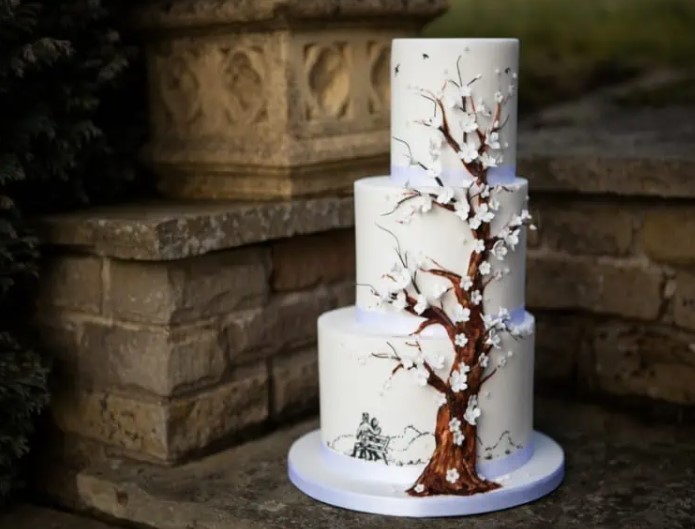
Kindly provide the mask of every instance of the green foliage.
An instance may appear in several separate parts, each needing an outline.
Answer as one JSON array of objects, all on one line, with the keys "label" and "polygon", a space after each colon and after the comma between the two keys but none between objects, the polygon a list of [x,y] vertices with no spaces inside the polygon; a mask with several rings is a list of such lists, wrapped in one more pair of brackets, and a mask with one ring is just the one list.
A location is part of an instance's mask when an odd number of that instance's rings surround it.
[{"label": "green foliage", "polygon": [[47,399],[45,363],[37,353],[29,323],[32,317],[32,288],[36,276],[37,242],[24,227],[23,218],[43,212],[113,199],[133,190],[135,149],[142,143],[143,117],[142,107],[134,107],[132,101],[142,101],[136,68],[128,68],[134,56],[117,30],[125,14],[126,0],[0,0],[0,503],[11,488],[19,458],[27,452],[33,423]]},{"label": "green foliage", "polygon": [[691,34],[695,23],[695,3],[691,0],[596,0],[592,1],[558,0],[452,0],[450,11],[427,28],[428,35],[447,37],[517,37],[522,39],[520,100],[526,111],[560,100],[578,97],[595,87],[611,83],[650,69],[692,67],[692,58],[695,54],[695,40]]}]

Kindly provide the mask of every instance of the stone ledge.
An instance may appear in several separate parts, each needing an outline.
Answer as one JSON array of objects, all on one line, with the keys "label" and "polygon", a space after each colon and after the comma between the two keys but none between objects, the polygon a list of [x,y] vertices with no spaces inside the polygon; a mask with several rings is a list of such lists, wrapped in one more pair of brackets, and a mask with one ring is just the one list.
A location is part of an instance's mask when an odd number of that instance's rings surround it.
[{"label": "stone ledge", "polygon": [[[475,529],[534,527],[581,527],[661,529],[667,519],[671,527],[686,527],[695,515],[695,485],[691,470],[695,465],[695,453],[691,441],[695,433],[692,425],[671,426],[640,423],[630,415],[606,411],[596,406],[537,400],[537,426],[562,444],[567,456],[567,477],[560,489],[546,498],[521,508],[465,519],[466,526]],[[164,469],[140,464],[122,463],[84,469],[74,476],[76,499],[80,507],[133,524],[141,524],[158,529],[187,529],[194,526],[203,529],[251,528],[255,529],[316,528],[334,527],[391,528],[394,524],[403,529],[422,527],[422,521],[360,514],[335,508],[313,501],[293,488],[286,478],[286,453],[293,440],[317,424],[310,422],[274,434],[265,438],[181,467]],[[434,529],[461,527],[461,519],[427,521]]]},{"label": "stone ledge", "polygon": [[691,178],[695,172],[695,152],[692,148],[695,138],[695,106],[674,106],[665,102],[659,107],[625,105],[625,98],[637,90],[653,90],[669,86],[678,76],[674,74],[665,74],[594,93],[581,100],[550,108],[521,123],[518,135],[519,143],[519,174],[532,180],[532,191],[569,193],[612,194],[624,196],[639,196],[695,198],[695,189]]},{"label": "stone ledge", "polygon": [[286,27],[299,20],[324,19],[338,16],[348,18],[376,18],[397,17],[400,23],[409,17],[419,16],[433,17],[445,11],[448,6],[448,0],[265,0],[241,1],[179,0],[175,2],[152,2],[149,6],[139,9],[136,19],[137,24],[143,28],[174,28],[224,24],[253,23],[271,25],[275,28]]},{"label": "stone ledge", "polygon": [[323,198],[254,203],[201,201],[140,203],[106,208],[96,208],[79,212],[43,217],[36,226],[39,235],[50,245],[75,247],[83,252],[123,259],[150,260],[167,260],[178,259],[270,240],[349,227],[353,225],[353,200],[349,197],[329,197]]}]

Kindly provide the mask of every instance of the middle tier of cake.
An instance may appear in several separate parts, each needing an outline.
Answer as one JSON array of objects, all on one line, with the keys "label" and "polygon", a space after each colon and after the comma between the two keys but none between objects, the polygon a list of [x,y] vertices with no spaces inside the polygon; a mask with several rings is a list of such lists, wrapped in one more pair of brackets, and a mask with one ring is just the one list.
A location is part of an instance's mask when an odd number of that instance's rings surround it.
[{"label": "middle tier of cake", "polygon": [[[454,205],[469,202],[462,196],[469,190],[439,187],[411,189],[395,183],[387,176],[359,179],[355,184],[356,274],[356,302],[359,318],[366,312],[371,312],[370,318],[380,317],[395,329],[401,328],[410,333],[413,329],[412,322],[417,316],[395,311],[391,304],[382,303],[384,291],[388,289],[384,281],[394,268],[406,264],[410,271],[433,265],[465,277],[470,257],[479,243],[465,223],[470,221],[465,212],[452,211]],[[509,241],[497,256],[491,256],[489,275],[491,280],[482,294],[486,313],[498,313],[501,308],[514,313],[524,309],[526,236],[525,228],[509,229],[525,210],[528,200],[526,179],[517,178],[509,185],[491,187],[489,200],[494,216],[490,223],[491,235],[496,236],[506,230]],[[443,280],[430,274],[423,273],[418,276],[418,285],[424,294],[436,293]]]}]

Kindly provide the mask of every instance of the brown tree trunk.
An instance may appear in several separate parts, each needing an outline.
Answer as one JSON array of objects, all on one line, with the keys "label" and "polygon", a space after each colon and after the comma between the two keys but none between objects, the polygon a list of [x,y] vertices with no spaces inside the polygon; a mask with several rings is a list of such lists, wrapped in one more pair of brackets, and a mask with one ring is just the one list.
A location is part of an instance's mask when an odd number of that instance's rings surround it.
[{"label": "brown tree trunk", "polygon": [[[464,423],[463,428],[465,440],[461,446],[454,444],[454,439],[449,427],[449,422],[452,416],[451,407],[460,411],[456,416],[462,416],[461,401],[464,407],[468,397],[466,392],[465,400],[457,398],[455,402],[444,405],[439,409],[435,432],[436,447],[429,462],[413,486],[407,490],[408,494],[415,496],[426,496],[446,494],[451,495],[470,495],[489,491],[501,487],[496,483],[479,477],[476,470],[476,426]],[[452,483],[447,480],[447,472],[454,468],[458,473],[458,479]]]}]

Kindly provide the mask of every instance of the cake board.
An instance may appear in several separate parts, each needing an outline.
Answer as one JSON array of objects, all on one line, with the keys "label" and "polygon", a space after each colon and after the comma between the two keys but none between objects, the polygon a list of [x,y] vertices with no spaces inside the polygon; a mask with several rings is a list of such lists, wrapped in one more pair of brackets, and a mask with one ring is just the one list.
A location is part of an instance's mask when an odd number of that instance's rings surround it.
[{"label": "cake board", "polygon": [[562,448],[548,436],[536,431],[532,435],[533,454],[526,463],[507,474],[493,478],[503,486],[493,491],[467,496],[446,496],[412,497],[405,492],[409,485],[408,481],[381,479],[375,480],[373,474],[364,474],[363,479],[342,465],[335,465],[326,455],[326,448],[322,446],[320,431],[316,430],[306,434],[293,443],[288,456],[288,472],[290,481],[305,494],[326,504],[357,511],[384,515],[410,517],[446,517],[472,515],[501,510],[527,503],[547,495],[559,486],[564,476],[564,454]]}]

